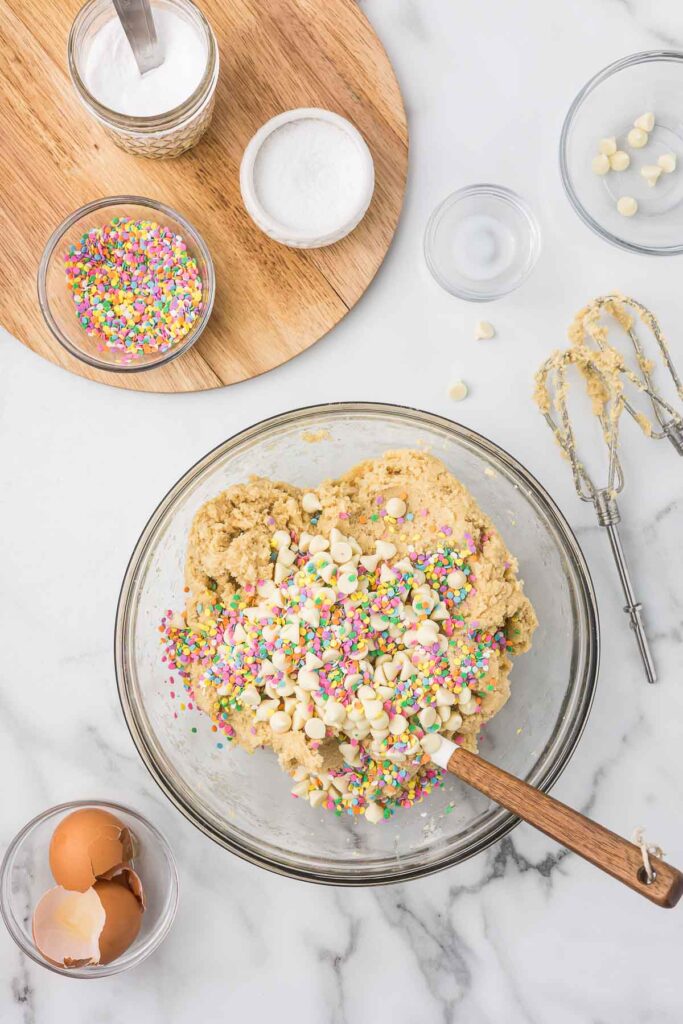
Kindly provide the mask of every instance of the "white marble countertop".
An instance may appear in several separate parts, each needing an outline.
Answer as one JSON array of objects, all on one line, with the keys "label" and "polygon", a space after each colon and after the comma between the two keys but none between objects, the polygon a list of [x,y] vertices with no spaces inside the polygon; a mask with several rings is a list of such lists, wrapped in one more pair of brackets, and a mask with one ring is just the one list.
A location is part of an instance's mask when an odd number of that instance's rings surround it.
[{"label": "white marble countertop", "polygon": [[[182,901],[174,931],[156,954],[132,974],[91,984],[60,979],[27,961],[0,928],[0,1019],[3,1024],[163,1024],[269,1019],[294,1024],[403,1024],[464,1021],[490,1024],[679,1024],[683,1011],[679,974],[683,910],[661,912],[523,824],[489,852],[452,871],[399,887],[344,891],[291,882],[251,867],[208,842],[169,805],[143,768],[120,714],[112,661],[112,625],[120,581],[139,531],[161,495],[203,452],[258,418],[315,400],[372,399],[407,403],[456,418],[505,446],[545,483],[576,529],[594,575],[602,618],[603,658],[597,698],[584,738],[553,793],[625,835],[639,824],[682,866],[681,767],[683,592],[680,534],[683,474],[669,445],[635,441],[623,455],[631,483],[623,497],[624,536],[646,612],[662,682],[648,689],[629,635],[607,542],[587,506],[582,505],[530,399],[531,373],[562,337],[572,314],[585,300],[616,286],[656,309],[683,363],[680,324],[681,261],[640,258],[609,248],[579,223],[560,190],[556,148],[563,113],[585,79],[611,60],[637,50],[681,43],[683,15],[673,4],[518,1],[368,0],[364,5],[395,63],[411,122],[411,172],[403,219],[384,268],[361,303],[326,339],[287,366],[232,389],[178,397],[135,394],[89,383],[42,361],[9,337],[0,334],[2,689],[0,693],[0,852],[22,823],[52,803],[94,795],[131,802],[158,823],[172,841],[181,870]],[[520,291],[485,311],[499,329],[497,341],[474,344],[471,332],[481,311],[438,290],[422,262],[422,233],[430,210],[450,190],[483,179],[514,187],[533,203],[543,227],[544,250],[535,273]],[[445,394],[450,374],[469,381],[472,395],[458,407]]]}]

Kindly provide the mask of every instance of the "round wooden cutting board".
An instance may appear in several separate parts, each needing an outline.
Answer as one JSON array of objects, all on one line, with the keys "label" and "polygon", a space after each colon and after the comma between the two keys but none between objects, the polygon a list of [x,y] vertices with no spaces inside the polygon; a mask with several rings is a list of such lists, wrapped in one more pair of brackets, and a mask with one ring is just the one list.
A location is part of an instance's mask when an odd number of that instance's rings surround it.
[{"label": "round wooden cutting board", "polygon": [[[66,69],[66,40],[79,0],[35,0],[27,8],[23,0],[0,0],[0,255],[0,323],[35,352],[82,376],[119,387],[156,392],[207,390],[251,378],[298,355],[329,331],[362,296],[385,256],[397,224],[405,186],[408,147],[406,118],[398,86],[385,50],[354,0],[199,0],[219,41],[221,67],[214,118],[208,133],[195,149],[173,161],[151,161],[119,151],[78,102]],[[217,297],[210,323],[194,348],[166,368],[127,376],[97,371],[74,359],[53,339],[42,319],[36,296],[36,273],[44,243],[56,225],[77,207],[98,197],[126,193],[156,198],[178,209],[200,230],[213,254],[217,278]],[[333,246],[316,250],[291,250],[270,240],[250,221],[241,203],[238,168],[245,145],[261,124],[279,112],[294,107],[325,107],[346,116],[361,130],[373,154],[376,173],[376,191],[366,218],[350,236]]]}]

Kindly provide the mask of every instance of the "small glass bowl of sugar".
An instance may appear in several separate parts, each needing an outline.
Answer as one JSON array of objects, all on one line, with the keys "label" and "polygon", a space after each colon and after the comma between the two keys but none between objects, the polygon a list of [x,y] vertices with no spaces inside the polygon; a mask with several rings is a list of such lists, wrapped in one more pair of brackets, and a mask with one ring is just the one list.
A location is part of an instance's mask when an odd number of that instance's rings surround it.
[{"label": "small glass bowl of sugar", "polygon": [[507,188],[489,184],[478,184],[461,189],[448,196],[433,212],[427,225],[424,242],[425,259],[434,278],[444,289],[459,298],[479,302],[493,301],[518,288],[533,270],[540,252],[540,230],[534,214],[522,198]]},{"label": "small glass bowl of sugar", "polygon": [[219,70],[218,48],[212,29],[201,11],[189,0],[150,0],[157,37],[164,56],[162,64],[141,76],[130,46],[111,0],[88,0],[75,17],[68,40],[68,66],[74,87],[82,103],[94,119],[100,123],[119,147],[134,154],[154,158],[175,157],[193,147],[207,130],[212,116]]}]

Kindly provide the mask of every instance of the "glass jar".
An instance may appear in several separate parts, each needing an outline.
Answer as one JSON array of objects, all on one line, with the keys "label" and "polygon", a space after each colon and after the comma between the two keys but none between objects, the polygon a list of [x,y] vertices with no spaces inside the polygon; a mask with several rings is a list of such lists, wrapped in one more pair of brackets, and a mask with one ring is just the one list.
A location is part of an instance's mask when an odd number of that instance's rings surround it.
[{"label": "glass jar", "polygon": [[163,113],[146,116],[133,116],[115,111],[103,105],[87,89],[82,72],[84,61],[94,37],[116,13],[111,0],[89,0],[78,13],[73,23],[68,40],[68,65],[73,84],[81,101],[88,111],[105,129],[116,145],[129,152],[151,158],[165,158],[176,157],[196,145],[208,127],[212,116],[219,70],[219,56],[217,43],[210,25],[199,9],[189,0],[151,0],[152,8],[167,8],[180,16],[205,40],[207,60],[205,71],[198,86],[183,103]]}]

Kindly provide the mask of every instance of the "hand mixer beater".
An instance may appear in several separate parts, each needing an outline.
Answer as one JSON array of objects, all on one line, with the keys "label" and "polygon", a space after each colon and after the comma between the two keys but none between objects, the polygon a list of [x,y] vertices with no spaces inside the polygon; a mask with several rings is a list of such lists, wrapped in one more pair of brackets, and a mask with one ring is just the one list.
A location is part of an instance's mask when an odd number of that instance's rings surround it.
[{"label": "hand mixer beater", "polygon": [[[608,329],[600,320],[604,313],[623,329],[635,352],[637,372],[630,370],[623,359],[618,367],[624,387],[623,406],[648,436],[657,439],[667,437],[679,455],[683,455],[683,416],[658,392],[653,381],[654,361],[650,359],[637,329],[638,321],[654,341],[653,351],[660,359],[671,377],[678,397],[683,400],[683,384],[671,357],[665,338],[658,321],[652,312],[636,300],[616,293],[595,298],[578,314],[568,333],[574,346],[591,345],[603,352],[612,351],[613,357],[621,355],[608,339]],[[629,384],[649,398],[657,425],[653,425],[643,413],[637,411],[628,399]]]},{"label": "hand mixer beater", "polygon": [[[599,523],[607,532],[626,602],[624,608],[634,632],[648,682],[656,682],[656,670],[642,621],[642,607],[636,598],[617,526],[621,518],[616,498],[624,487],[624,477],[618,453],[618,437],[621,412],[625,406],[623,391],[623,358],[607,345],[596,352],[575,340],[574,346],[563,352],[556,352],[545,362],[536,375],[536,401],[570,463],[577,492],[581,500],[593,503]],[[577,451],[575,436],[567,406],[568,387],[567,370],[573,366],[583,375],[608,451],[607,483],[601,487],[595,485]]]}]

